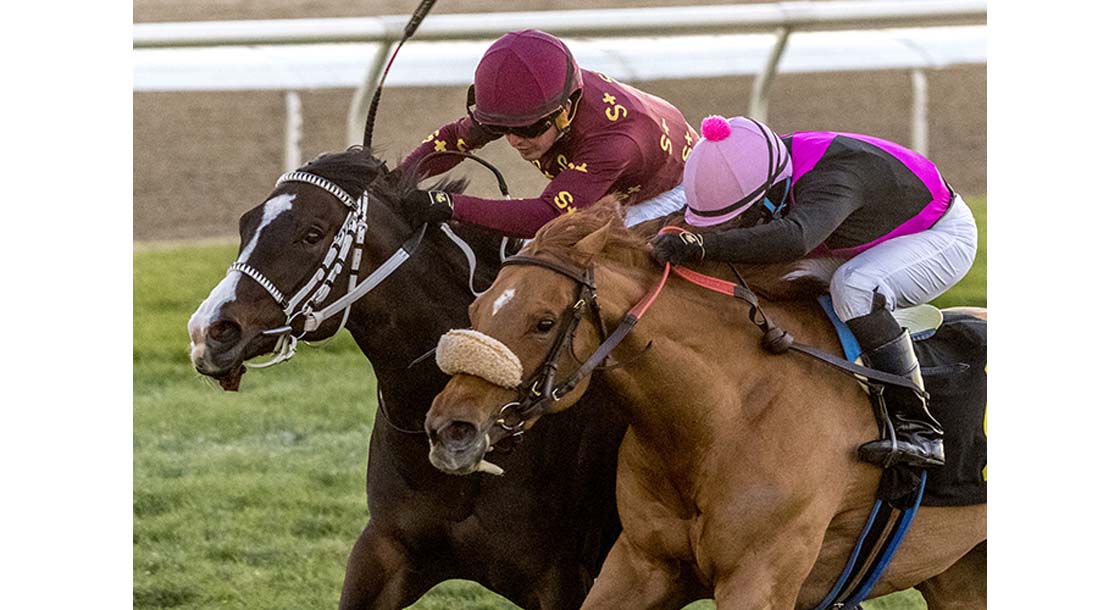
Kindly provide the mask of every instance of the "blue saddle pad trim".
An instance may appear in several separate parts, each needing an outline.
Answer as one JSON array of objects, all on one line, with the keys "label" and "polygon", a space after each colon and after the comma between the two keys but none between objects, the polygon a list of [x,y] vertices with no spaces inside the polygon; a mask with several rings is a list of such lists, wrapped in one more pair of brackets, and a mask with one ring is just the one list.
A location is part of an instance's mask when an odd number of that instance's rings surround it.
[{"label": "blue saddle pad trim", "polygon": [[843,349],[845,357],[848,361],[854,362],[862,352],[858,341],[846,323],[839,318],[835,311],[831,295],[825,294],[817,297],[820,304],[835,328]]},{"label": "blue saddle pad trim", "polygon": [[[819,303],[836,330],[843,349],[845,358],[852,363],[861,355],[862,351],[858,341],[846,323],[839,318],[835,311],[831,295],[825,294],[817,297]],[[911,333],[911,339],[916,342],[930,338],[935,334],[937,329],[928,329],[917,333]]]}]

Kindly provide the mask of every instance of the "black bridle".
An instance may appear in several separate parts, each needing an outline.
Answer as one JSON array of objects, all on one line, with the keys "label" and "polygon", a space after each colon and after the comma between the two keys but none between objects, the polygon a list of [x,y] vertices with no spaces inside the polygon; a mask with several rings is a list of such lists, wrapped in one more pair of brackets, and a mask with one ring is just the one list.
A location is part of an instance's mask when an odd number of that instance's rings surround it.
[{"label": "black bridle", "polygon": [[[604,329],[597,296],[593,267],[578,271],[549,260],[523,255],[516,255],[504,260],[503,265],[525,265],[546,268],[571,280],[576,283],[577,291],[572,304],[565,309],[561,319],[560,329],[544,361],[533,375],[524,380],[517,388],[519,400],[504,405],[498,415],[497,423],[505,430],[515,436],[523,435],[525,423],[570,392],[582,378],[578,373],[559,386],[555,385],[559,358],[566,348],[574,353],[574,337],[587,308],[598,320],[600,328]],[[606,337],[605,331],[601,330],[602,336]]]},{"label": "black bridle", "polygon": [[[572,303],[565,311],[560,329],[546,358],[537,371],[518,386],[518,400],[506,404],[500,409],[496,422],[507,432],[516,437],[524,433],[526,422],[541,414],[573,390],[609,357],[611,353],[629,333],[659,293],[668,275],[668,266],[661,283],[628,312],[613,333],[608,334],[601,312],[594,275],[594,264],[583,270],[575,270],[554,261],[526,255],[516,255],[506,259],[502,265],[525,265],[545,268],[571,280],[577,284],[577,293]],[[559,355],[567,348],[577,361],[574,351],[574,338],[586,308],[596,320],[601,341],[597,349],[564,382],[556,385]]]}]

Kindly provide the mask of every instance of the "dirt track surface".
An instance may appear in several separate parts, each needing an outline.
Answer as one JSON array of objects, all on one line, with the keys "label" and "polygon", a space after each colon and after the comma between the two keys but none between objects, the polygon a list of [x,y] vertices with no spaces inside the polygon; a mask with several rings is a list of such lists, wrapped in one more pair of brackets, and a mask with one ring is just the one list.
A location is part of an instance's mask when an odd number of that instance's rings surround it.
[{"label": "dirt track surface", "polygon": [[[134,239],[138,241],[235,237],[239,215],[264,199],[283,170],[285,106],[284,92],[225,92],[217,93],[134,93]],[[907,144],[910,140],[911,85],[908,71],[778,76],[772,86],[769,122],[779,132],[820,129],[866,133]],[[930,156],[957,190],[967,195],[986,193],[986,66],[928,71]],[[375,14],[407,14],[415,8],[415,0],[383,0],[376,2],[348,2],[341,0],[213,0],[204,4],[165,0],[135,0],[134,17],[137,22],[359,16]],[[394,164],[433,129],[461,115],[464,101],[463,88],[387,88],[380,107],[375,136],[382,157]],[[629,83],[677,104],[695,128],[707,114],[741,115],[748,105],[751,78],[721,78]],[[351,90],[300,91],[304,115],[303,158],[345,148],[345,121]],[[681,5],[696,4],[680,0],[625,0],[609,2],[582,0],[524,0],[514,4],[492,0],[442,0],[435,9],[441,13]],[[515,196],[533,196],[543,187],[543,177],[499,141],[483,149],[481,154],[501,167]],[[473,177],[470,192],[483,195],[496,192],[492,178],[473,168],[453,172]],[[743,0],[706,3],[734,4]]]}]

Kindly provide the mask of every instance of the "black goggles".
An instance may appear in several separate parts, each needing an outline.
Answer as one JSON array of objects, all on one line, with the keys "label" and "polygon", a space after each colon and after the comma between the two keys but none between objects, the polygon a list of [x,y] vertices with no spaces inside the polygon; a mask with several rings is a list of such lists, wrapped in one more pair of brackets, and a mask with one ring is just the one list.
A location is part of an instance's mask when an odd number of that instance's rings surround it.
[{"label": "black goggles", "polygon": [[521,138],[530,139],[539,137],[555,124],[555,120],[560,111],[557,111],[549,115],[532,124],[523,126],[508,126],[492,125],[481,123],[471,113],[471,118],[484,130],[493,134],[501,136],[511,134]]},{"label": "black goggles", "polygon": [[467,112],[473,122],[485,131],[496,136],[503,136],[509,134],[528,139],[539,137],[555,124],[556,119],[564,108],[558,109],[541,119],[531,124],[522,126],[506,126],[487,124],[481,121],[475,116],[474,109],[475,102],[474,97],[474,86],[472,85],[468,88],[467,97]]}]

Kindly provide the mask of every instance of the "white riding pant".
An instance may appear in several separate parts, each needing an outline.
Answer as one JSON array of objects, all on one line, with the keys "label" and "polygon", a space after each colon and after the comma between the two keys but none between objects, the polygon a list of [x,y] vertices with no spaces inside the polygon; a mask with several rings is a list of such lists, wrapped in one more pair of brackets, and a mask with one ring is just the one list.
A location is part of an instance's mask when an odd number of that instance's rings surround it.
[{"label": "white riding pant", "polygon": [[853,257],[839,267],[831,279],[830,290],[837,315],[845,321],[871,313],[874,294],[878,292],[885,297],[887,310],[926,303],[945,292],[964,277],[973,264],[977,248],[977,227],[970,209],[958,194],[948,211],[928,230],[887,240]]},{"label": "white riding pant", "polygon": [[683,185],[678,186],[643,202],[624,208],[625,220],[625,226],[631,227],[646,221],[663,217],[683,209],[687,205]]}]

